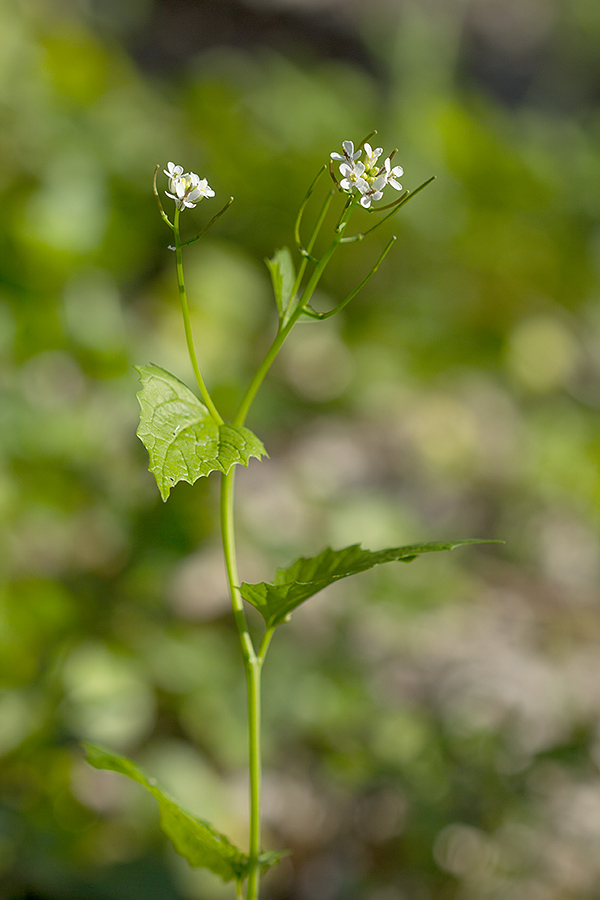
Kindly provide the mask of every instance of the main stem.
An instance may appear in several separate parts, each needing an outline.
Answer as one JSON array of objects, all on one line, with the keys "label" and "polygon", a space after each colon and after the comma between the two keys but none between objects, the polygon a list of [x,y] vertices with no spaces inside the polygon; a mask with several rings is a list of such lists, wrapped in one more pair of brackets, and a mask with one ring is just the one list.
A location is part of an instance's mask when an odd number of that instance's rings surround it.
[{"label": "main stem", "polygon": [[[249,846],[249,866],[246,891],[246,900],[259,900],[260,872],[259,857],[261,850],[261,677],[262,667],[272,634],[273,629],[266,629],[257,654],[250,635],[239,587],[240,581],[237,568],[234,525],[234,500],[235,466],[222,478],[221,501],[221,529],[226,569],[234,617],[241,644],[246,677],[248,714],[250,827]],[[317,265],[287,323],[282,326],[281,322],[276,336],[242,398],[232,424],[238,426],[242,425],[258,390],[285,340],[315,291],[324,269],[340,242],[352,208],[350,205],[339,224],[334,240]],[[177,214],[175,218],[176,249],[180,252]]]},{"label": "main stem", "polygon": [[260,682],[264,653],[257,655],[249,632],[239,587],[240,581],[237,568],[235,543],[233,503],[234,499],[235,466],[222,478],[221,495],[221,530],[226,569],[235,620],[241,644],[247,686],[250,798],[249,868],[247,881],[246,900],[258,900],[260,872],[258,859],[261,848],[261,697]]}]

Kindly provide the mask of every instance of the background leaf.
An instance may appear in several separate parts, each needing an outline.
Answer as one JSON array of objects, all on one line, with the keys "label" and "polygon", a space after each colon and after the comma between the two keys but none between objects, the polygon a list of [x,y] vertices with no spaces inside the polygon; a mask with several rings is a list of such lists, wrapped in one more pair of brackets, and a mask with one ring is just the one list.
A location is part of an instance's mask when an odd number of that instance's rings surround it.
[{"label": "background leaf", "polygon": [[273,583],[241,584],[242,597],[261,612],[268,628],[273,627],[287,620],[291,612],[300,604],[335,581],[367,570],[375,566],[392,561],[410,562],[419,555],[436,551],[451,550],[456,547],[470,544],[489,543],[484,540],[473,539],[447,543],[435,542],[374,551],[365,550],[358,544],[338,550],[327,548],[317,556],[309,558],[300,558],[287,568],[279,569]]},{"label": "background leaf", "polygon": [[138,394],[141,410],[139,427],[137,433],[148,451],[150,459],[149,469],[154,475],[164,501],[168,498],[171,488],[181,480],[192,484],[200,477],[216,470],[226,474],[234,464],[240,463],[247,466],[251,457],[261,458],[266,452],[261,441],[247,428],[218,423],[191,390],[172,374],[156,365],[137,367],[143,386]]}]

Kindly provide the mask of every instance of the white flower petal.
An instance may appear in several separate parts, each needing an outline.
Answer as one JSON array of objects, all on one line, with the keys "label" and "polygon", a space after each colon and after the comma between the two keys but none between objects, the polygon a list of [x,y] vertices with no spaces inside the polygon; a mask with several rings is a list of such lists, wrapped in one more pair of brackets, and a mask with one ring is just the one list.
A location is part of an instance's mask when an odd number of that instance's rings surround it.
[{"label": "white flower petal", "polygon": [[215,192],[208,184],[207,179],[203,179],[199,182],[198,189],[203,197],[209,198],[215,196]]},{"label": "white flower petal", "polygon": [[383,151],[383,148],[380,147],[373,150],[369,143],[365,143],[364,147],[367,159],[366,161],[368,166],[371,167],[375,166],[376,161]]},{"label": "white flower petal", "polygon": [[183,167],[176,165],[172,162],[167,163],[167,169],[163,170],[168,177],[172,179],[181,176],[183,172]]},{"label": "white flower petal", "polygon": [[403,175],[404,171],[402,167],[398,165],[393,168],[391,166],[391,158],[387,158],[385,161],[385,173],[387,177],[399,177]]},{"label": "white flower petal", "polygon": [[344,152],[341,154],[335,151],[329,154],[331,158],[337,161],[353,162],[360,157],[361,153],[360,149],[356,151],[354,149],[354,145],[352,141],[343,141],[342,145]]}]

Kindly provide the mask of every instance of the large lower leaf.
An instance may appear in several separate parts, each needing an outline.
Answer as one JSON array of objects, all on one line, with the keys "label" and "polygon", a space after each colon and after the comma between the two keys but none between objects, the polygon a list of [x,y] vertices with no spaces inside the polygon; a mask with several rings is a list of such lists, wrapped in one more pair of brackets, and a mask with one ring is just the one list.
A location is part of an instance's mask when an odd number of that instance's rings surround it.
[{"label": "large lower leaf", "polygon": [[261,612],[269,629],[287,620],[293,610],[303,602],[324,588],[336,581],[367,570],[375,566],[392,561],[410,562],[419,555],[430,552],[450,550],[468,544],[489,543],[481,540],[464,540],[451,543],[436,543],[417,544],[377,551],[364,550],[357,544],[338,550],[328,548],[315,557],[299,559],[287,568],[278,570],[274,582],[253,584],[243,583],[240,589],[243,598]]},{"label": "large lower leaf", "polygon": [[138,394],[141,410],[139,427],[137,433],[148,451],[150,460],[149,470],[154,474],[163,500],[168,498],[171,488],[181,480],[192,484],[199,478],[216,470],[226,474],[234,464],[248,465],[250,457],[260,458],[266,454],[263,444],[248,428],[217,422],[206,407],[186,385],[164,369],[152,365],[137,367],[142,383],[142,389]]},{"label": "large lower leaf", "polygon": [[86,758],[91,765],[99,769],[106,769],[120,773],[139,783],[154,796],[159,805],[161,820],[161,827],[179,854],[185,857],[191,866],[206,868],[218,875],[225,881],[242,880],[247,869],[248,857],[207,822],[196,817],[182,808],[158,788],[141,770],[135,763],[125,757],[117,755],[93,745],[86,744]]},{"label": "large lower leaf", "polygon": [[[153,779],[148,778],[136,764],[127,758],[90,744],[85,744],[87,762],[96,768],[115,771],[141,784],[157,801],[159,806],[161,827],[177,852],[185,858],[191,866],[208,869],[226,882],[234,880],[241,883],[247,875],[249,864],[248,856],[230,842],[228,838],[216,830],[207,822],[198,818],[181,807],[156,786]],[[274,852],[265,852],[258,857],[261,868],[268,868],[279,862],[284,853]]]}]

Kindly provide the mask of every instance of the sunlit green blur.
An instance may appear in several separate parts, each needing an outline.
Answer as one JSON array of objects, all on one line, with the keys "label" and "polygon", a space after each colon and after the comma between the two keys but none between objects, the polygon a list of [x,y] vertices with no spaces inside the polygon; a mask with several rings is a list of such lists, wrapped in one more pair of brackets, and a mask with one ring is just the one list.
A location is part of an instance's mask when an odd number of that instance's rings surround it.
[{"label": "sunlit green blur", "polygon": [[[78,741],[88,739],[132,756],[183,804],[243,845],[247,836],[245,704],[241,661],[228,607],[218,536],[216,477],[177,488],[163,505],[136,434],[136,366],[154,362],[193,386],[179,309],[170,231],[160,219],[151,189],[154,166],[172,161],[207,178],[217,197],[181,214],[189,238],[233,195],[236,200],[204,240],[185,251],[186,277],[198,355],[214,400],[227,418],[274,333],[276,314],[265,257],[293,241],[294,218],[308,186],[331,151],[372,131],[405,171],[401,184],[411,190],[433,174],[437,181],[368,239],[340,247],[313,301],[320,310],[337,305],[363,279],[393,233],[399,238],[376,275],[338,318],[298,324],[247,419],[271,455],[238,474],[238,540],[243,580],[259,581],[298,556],[359,542],[372,549],[428,540],[501,537],[507,544],[393,565],[330,588],[309,602],[277,633],[265,670],[265,845],[293,853],[265,882],[266,900],[596,900],[600,883],[600,107],[600,6],[593,0],[476,0],[354,4],[272,2],[102,3],[25,0],[0,4],[0,516],[2,575],[0,610],[0,896],[8,900],[220,900],[232,894],[212,876],[190,871],[162,840],[156,810],[140,788],[84,764]],[[240,39],[191,40],[210,5]],[[370,228],[376,216],[358,211],[356,229]],[[317,196],[306,212],[306,229],[320,208]],[[318,21],[335,37],[327,51]],[[361,53],[343,52],[348,33]]]}]

